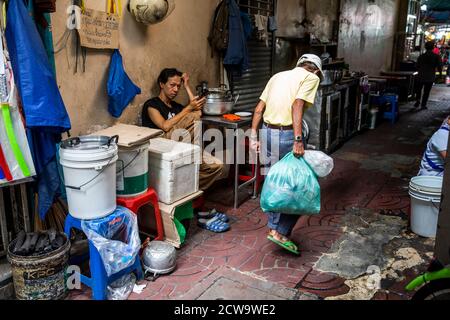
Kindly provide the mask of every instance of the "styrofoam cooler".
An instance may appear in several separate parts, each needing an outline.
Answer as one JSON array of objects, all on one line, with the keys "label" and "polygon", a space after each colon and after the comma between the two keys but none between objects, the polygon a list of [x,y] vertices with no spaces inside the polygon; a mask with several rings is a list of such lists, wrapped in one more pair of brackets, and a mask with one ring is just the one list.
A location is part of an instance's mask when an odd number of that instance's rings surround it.
[{"label": "styrofoam cooler", "polygon": [[149,153],[149,186],[155,189],[158,195],[158,200],[166,204],[171,204],[198,191],[199,189],[199,171],[201,159],[201,150],[199,146],[161,138],[150,140]]}]

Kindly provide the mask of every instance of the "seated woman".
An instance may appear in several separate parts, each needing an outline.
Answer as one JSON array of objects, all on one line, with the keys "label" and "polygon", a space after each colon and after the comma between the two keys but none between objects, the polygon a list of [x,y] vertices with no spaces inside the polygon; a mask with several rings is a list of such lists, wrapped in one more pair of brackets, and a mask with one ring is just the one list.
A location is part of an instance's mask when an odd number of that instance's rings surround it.
[{"label": "seated woman", "polygon": [[[142,112],[142,125],[146,127],[164,130],[164,138],[180,141],[187,143],[193,143],[195,123],[201,119],[201,111],[206,102],[206,98],[202,97],[194,96],[189,86],[189,77],[185,72],[184,74],[174,68],[169,68],[161,71],[157,81],[159,86],[160,91],[159,95],[145,102]],[[222,162],[203,150],[202,160],[199,171],[199,186],[200,190],[205,190],[212,186],[222,175],[224,170],[224,166]],[[225,222],[229,219],[223,214],[213,211],[204,213],[203,217],[209,220],[199,219],[199,226],[215,232],[222,232],[228,230],[230,226]],[[190,101],[186,106],[184,106],[174,101],[178,94],[183,84],[188,94]],[[180,138],[178,129],[184,129],[185,134]]]},{"label": "seated woman", "polygon": [[450,126],[450,115],[443,123],[439,129],[435,132],[431,138],[428,143],[421,162],[420,167],[419,176],[443,176],[444,172],[444,162],[447,155],[447,151],[448,141]]}]

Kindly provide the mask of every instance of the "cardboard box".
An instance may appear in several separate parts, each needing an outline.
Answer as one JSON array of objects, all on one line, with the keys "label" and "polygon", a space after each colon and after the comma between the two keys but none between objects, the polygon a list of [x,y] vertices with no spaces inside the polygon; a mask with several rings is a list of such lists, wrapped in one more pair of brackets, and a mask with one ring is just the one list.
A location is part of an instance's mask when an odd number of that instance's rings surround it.
[{"label": "cardboard box", "polygon": [[163,131],[158,129],[154,129],[132,125],[122,124],[118,124],[111,127],[99,131],[90,135],[101,136],[110,136],[119,135],[118,147],[130,147],[142,144],[151,139],[159,137],[163,135]]}]

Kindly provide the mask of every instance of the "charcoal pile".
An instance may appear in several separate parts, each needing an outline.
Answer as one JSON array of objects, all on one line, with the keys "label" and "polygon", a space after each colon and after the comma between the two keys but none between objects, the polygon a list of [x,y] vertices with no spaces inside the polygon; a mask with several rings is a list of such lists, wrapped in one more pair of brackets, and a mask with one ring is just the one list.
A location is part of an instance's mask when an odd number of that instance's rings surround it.
[{"label": "charcoal pile", "polygon": [[36,256],[40,255],[47,254],[60,248],[65,244],[66,240],[66,236],[62,233],[57,232],[53,229],[43,232],[25,233],[23,230],[19,233],[16,241],[12,249],[12,253],[19,256]]}]

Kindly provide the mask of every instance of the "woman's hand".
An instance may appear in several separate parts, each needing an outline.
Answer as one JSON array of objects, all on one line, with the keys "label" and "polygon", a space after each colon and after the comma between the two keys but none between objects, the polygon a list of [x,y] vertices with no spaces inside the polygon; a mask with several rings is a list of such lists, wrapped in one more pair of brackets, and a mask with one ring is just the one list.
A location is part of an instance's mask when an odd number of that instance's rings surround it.
[{"label": "woman's hand", "polygon": [[190,103],[188,107],[190,111],[197,111],[202,109],[206,102],[206,97],[201,98],[197,96],[195,97],[190,102]]}]

